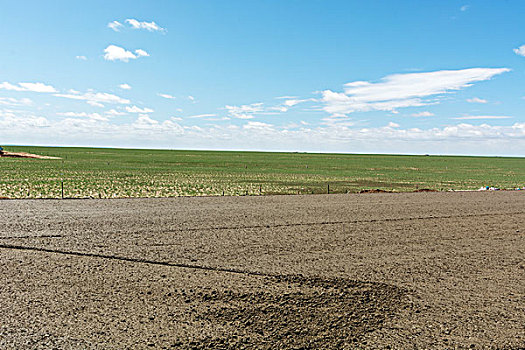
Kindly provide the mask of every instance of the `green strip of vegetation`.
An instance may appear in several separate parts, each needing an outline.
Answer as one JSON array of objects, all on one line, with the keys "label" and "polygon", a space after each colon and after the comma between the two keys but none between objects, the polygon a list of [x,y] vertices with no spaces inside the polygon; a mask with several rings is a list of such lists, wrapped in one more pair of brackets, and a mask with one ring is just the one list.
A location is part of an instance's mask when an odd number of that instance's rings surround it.
[{"label": "green strip of vegetation", "polygon": [[5,149],[11,152],[23,152],[63,158],[58,160],[11,158],[0,158],[0,197],[15,198],[60,198],[62,194],[62,180],[64,185],[64,196],[72,198],[153,197],[236,195],[295,194],[326,193],[329,185],[331,193],[359,192],[364,189],[378,189],[388,191],[410,192],[419,189],[444,190],[458,190],[477,189],[483,186],[492,186],[504,189],[510,189],[525,186],[525,158],[493,157],[371,155],[200,151],[32,147],[11,146]]}]

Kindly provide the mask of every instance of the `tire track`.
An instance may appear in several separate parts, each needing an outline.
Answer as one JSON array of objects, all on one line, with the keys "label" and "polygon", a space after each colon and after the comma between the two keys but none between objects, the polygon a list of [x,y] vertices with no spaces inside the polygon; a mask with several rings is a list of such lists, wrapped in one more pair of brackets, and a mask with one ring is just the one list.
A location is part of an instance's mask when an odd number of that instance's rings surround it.
[{"label": "tire track", "polygon": [[62,235],[55,234],[57,235],[50,234],[52,235],[42,235],[34,236],[30,235],[20,236],[8,236],[0,237],[0,240],[13,239],[20,239],[39,238],[61,238],[64,236]]},{"label": "tire track", "polygon": [[[381,219],[328,221],[305,223],[292,223],[267,225],[224,226],[193,228],[183,228],[167,230],[159,230],[158,232],[166,233],[183,232],[214,231],[212,230],[231,230],[254,229],[268,229],[275,228],[298,227],[305,227],[329,225],[346,224],[375,223],[425,220],[444,219],[466,218],[494,216],[519,215],[525,215],[525,212],[510,212],[508,213],[493,213],[471,214],[455,215],[429,216],[425,216],[402,218],[391,218]],[[21,236],[12,236],[0,237],[0,240],[17,239],[42,238],[59,238],[66,237],[65,235],[51,234],[51,235],[29,236],[31,235]],[[163,246],[166,244],[154,244],[150,246]]]},{"label": "tire track", "polygon": [[271,228],[296,227],[323,225],[350,224],[369,223],[394,222],[401,221],[412,221],[423,220],[444,219],[467,218],[477,217],[516,215],[525,215],[525,212],[511,212],[507,213],[493,213],[471,214],[456,215],[426,216],[403,218],[370,219],[368,220],[327,221],[308,223],[292,223],[268,225],[257,225],[235,226],[221,226],[197,228],[185,228],[174,230],[162,230],[166,233],[175,232],[190,232],[212,230],[227,230],[248,229]]}]

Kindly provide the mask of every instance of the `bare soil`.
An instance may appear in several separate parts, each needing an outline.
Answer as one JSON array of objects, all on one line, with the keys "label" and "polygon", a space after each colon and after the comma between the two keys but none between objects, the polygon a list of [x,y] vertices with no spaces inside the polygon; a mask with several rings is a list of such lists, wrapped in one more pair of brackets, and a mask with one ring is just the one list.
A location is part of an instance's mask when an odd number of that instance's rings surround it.
[{"label": "bare soil", "polygon": [[12,152],[2,151],[4,152],[0,152],[0,157],[22,158],[41,159],[62,159],[59,157],[45,156],[34,154],[23,152]]},{"label": "bare soil", "polygon": [[128,348],[191,349],[295,349],[416,348],[449,349],[460,348],[517,349],[525,347],[525,192],[498,192],[426,193],[192,198],[88,200],[26,200],[0,201],[0,349],[124,349]]}]

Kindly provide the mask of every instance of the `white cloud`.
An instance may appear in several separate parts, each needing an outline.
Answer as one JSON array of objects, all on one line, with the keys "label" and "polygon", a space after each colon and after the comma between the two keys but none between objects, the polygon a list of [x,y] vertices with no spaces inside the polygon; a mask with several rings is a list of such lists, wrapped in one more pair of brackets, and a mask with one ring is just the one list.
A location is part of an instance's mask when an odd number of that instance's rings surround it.
[{"label": "white cloud", "polygon": [[77,118],[86,118],[94,120],[102,121],[106,121],[110,120],[107,117],[103,116],[98,113],[75,112],[74,112],[60,112],[62,113],[57,113],[57,115],[68,117]]},{"label": "white cloud", "polygon": [[389,122],[388,125],[388,127],[392,128],[396,128],[400,127],[400,125],[396,123],[392,122]]},{"label": "white cloud", "polygon": [[122,116],[127,114],[128,113],[118,111],[114,109],[111,109],[107,111],[106,110],[105,114],[113,116]]},{"label": "white cloud", "polygon": [[170,119],[173,121],[181,121],[184,119],[180,117],[171,117]]},{"label": "white cloud", "polygon": [[482,99],[477,97],[475,97],[465,100],[470,103],[480,103],[484,104],[488,102],[486,99]]},{"label": "white cloud", "polygon": [[517,48],[518,49],[513,49],[513,50],[516,54],[521,56],[525,56],[525,45],[523,45]]},{"label": "white cloud", "polygon": [[244,125],[243,124],[243,129],[248,130],[273,130],[274,125],[266,123],[251,121]]},{"label": "white cloud", "polygon": [[160,93],[157,95],[166,99],[175,99],[175,97],[169,94],[164,94]]},{"label": "white cloud", "polygon": [[470,116],[456,117],[451,119],[460,120],[470,120],[489,119],[509,119],[513,117],[507,116],[498,116],[484,115],[486,116],[481,115],[479,116]]},{"label": "white cloud", "polygon": [[7,97],[0,97],[0,105],[9,106],[27,106],[32,104],[33,102],[31,99],[27,98],[23,98],[19,99]]},{"label": "white cloud", "polygon": [[[15,115],[14,113],[10,113],[6,115],[0,116],[0,135],[3,139],[10,134],[16,135],[18,134],[22,135],[26,139],[27,135],[23,135],[30,130],[35,131],[40,131],[41,128],[47,128],[51,126],[51,124],[45,117],[41,117],[32,115]],[[7,135],[3,135],[4,132]]]},{"label": "white cloud", "polygon": [[189,97],[188,95],[188,99],[193,102],[195,102],[195,98],[194,97],[190,95]]},{"label": "white cloud", "polygon": [[135,54],[121,47],[114,45],[109,45],[104,51],[104,60],[115,61],[119,60],[125,62],[129,62],[130,59],[136,59],[140,57],[149,56],[149,55],[146,51],[139,49],[135,50]]},{"label": "white cloud", "polygon": [[470,6],[468,5],[464,5],[462,6],[461,6],[460,10],[463,12],[468,10]]},{"label": "white cloud", "polygon": [[16,86],[8,82],[2,82],[4,83],[0,83],[0,89],[16,91],[25,91],[22,87],[18,86]]},{"label": "white cloud", "polygon": [[0,89],[15,91],[37,92],[42,93],[48,93],[57,92],[57,90],[52,86],[44,84],[39,82],[35,83],[18,83],[18,85],[14,85],[8,82],[0,83]]},{"label": "white cloud", "polygon": [[134,105],[134,106],[131,107],[127,106],[125,108],[127,112],[132,113],[142,113],[144,114],[148,113],[152,113],[155,111],[152,109],[148,108],[144,108],[142,109]]},{"label": "white cloud", "polygon": [[76,55],[76,59],[81,60],[85,60],[83,61],[87,60],[87,57],[82,55],[78,55],[77,57]]},{"label": "white cloud", "polygon": [[125,90],[129,90],[133,88],[128,84],[126,83],[122,83],[124,84],[120,84],[119,87],[120,88]]},{"label": "white cloud", "polygon": [[225,108],[228,112],[230,116],[240,119],[250,119],[254,118],[254,114],[256,114],[264,111],[263,103],[252,103],[254,104],[237,106],[226,105]]},{"label": "white cloud", "polygon": [[209,121],[224,121],[231,120],[231,118],[227,117],[219,117],[215,118],[211,117],[213,118],[207,118],[204,120]]},{"label": "white cloud", "polygon": [[289,99],[284,102],[284,105],[288,107],[292,107],[301,103],[303,103],[311,100],[309,99]]},{"label": "white cloud", "polygon": [[263,114],[277,114],[271,112],[285,113],[291,108],[299,104],[310,101],[315,101],[315,99],[298,99],[297,97],[289,96],[283,96],[275,98],[278,99],[287,99],[280,105],[268,107],[265,109],[270,112],[262,113]]},{"label": "white cloud", "polygon": [[158,96],[162,97],[166,99],[174,99],[177,98],[169,94],[159,93],[158,92]]},{"label": "white cloud", "polygon": [[87,117],[88,115],[88,113],[84,112],[58,112],[57,115],[69,117]]},{"label": "white cloud", "polygon": [[216,117],[215,116],[217,115],[215,114],[198,114],[200,115],[195,115],[187,117],[188,118],[196,119],[197,118]]},{"label": "white cloud", "polygon": [[5,110],[0,110],[0,117],[5,118],[15,118],[16,116],[15,111],[9,110],[3,109]]},{"label": "white cloud", "polygon": [[[286,112],[290,109],[288,107],[284,106],[271,106],[273,107],[268,107],[267,110],[272,111],[274,111],[282,113]],[[272,113],[275,114],[277,113]],[[266,114],[268,114],[267,112]]]},{"label": "white cloud", "polygon": [[123,24],[117,21],[113,21],[109,23],[108,23],[107,27],[117,32],[123,27]]},{"label": "white cloud", "polygon": [[105,107],[104,104],[94,101],[89,100],[85,102],[88,103],[86,104],[96,107],[101,107],[101,108]]},{"label": "white cloud", "polygon": [[155,31],[164,32],[167,30],[163,28],[156,24],[154,21],[150,22],[143,21],[139,21],[135,19],[126,19],[126,22],[132,27],[135,29],[145,29],[151,32]]},{"label": "white cloud", "polygon": [[89,104],[97,106],[103,106],[102,103],[119,104],[128,104],[131,102],[127,99],[125,99],[115,95],[107,93],[100,93],[89,91],[90,92],[82,93],[58,94],[54,94],[54,96],[78,100],[85,100]]},{"label": "white cloud", "polygon": [[135,52],[138,58],[139,57],[149,57],[150,55],[145,51],[141,49],[136,49]]},{"label": "white cloud", "polygon": [[57,91],[55,88],[49,85],[46,85],[42,83],[19,83],[19,85],[27,91],[37,92],[44,93],[52,93]]},{"label": "white cloud", "polygon": [[136,121],[135,121],[133,125],[140,128],[147,128],[154,125],[158,125],[158,121],[155,120],[149,117],[148,115],[144,114],[140,114]]},{"label": "white cloud", "polygon": [[429,117],[434,116],[434,113],[432,113],[427,111],[424,111],[420,112],[411,114],[412,117]]},{"label": "white cloud", "polygon": [[358,128],[347,126],[302,126],[294,129],[278,127],[268,123],[249,122],[242,126],[232,125],[191,126],[183,127],[177,123],[178,119],[174,117],[163,121],[140,115],[132,122],[98,120],[85,117],[67,117],[63,119],[52,120],[22,112],[13,111],[0,113],[0,138],[6,144],[26,144],[55,145],[59,143],[64,145],[125,147],[217,149],[270,150],[282,151],[345,152],[358,150],[367,153],[470,154],[501,155],[522,155],[525,148],[525,123],[521,122],[506,126],[485,124],[475,125],[466,123],[426,129],[414,128],[405,129],[394,125],[370,128]]},{"label": "white cloud", "polygon": [[332,128],[336,128],[340,129],[354,126],[355,124],[356,123],[345,118],[334,118],[334,116],[330,116],[322,119],[321,125],[325,125],[328,126]]},{"label": "white cloud", "polygon": [[322,92],[323,109],[329,113],[347,114],[354,112],[363,112],[377,110],[392,111],[398,108],[423,106],[439,102],[427,100],[422,98],[453,92],[470,86],[475,82],[487,80],[498,74],[510,71],[506,68],[471,68],[460,70],[447,70],[419,73],[398,74],[386,76],[376,83],[372,83],[365,81],[357,81],[345,84],[344,92],[334,92],[328,89]]}]

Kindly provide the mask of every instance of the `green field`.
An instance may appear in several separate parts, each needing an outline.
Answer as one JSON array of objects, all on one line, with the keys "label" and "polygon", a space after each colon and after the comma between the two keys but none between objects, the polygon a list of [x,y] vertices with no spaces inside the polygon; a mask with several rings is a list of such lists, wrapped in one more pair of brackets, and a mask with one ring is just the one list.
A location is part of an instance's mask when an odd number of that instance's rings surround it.
[{"label": "green field", "polygon": [[62,196],[61,180],[64,180],[64,197],[83,198],[201,196],[236,195],[295,194],[326,193],[329,185],[331,193],[358,192],[363,189],[378,189],[403,192],[419,189],[450,190],[478,189],[482,186],[492,186],[507,189],[525,186],[525,158],[433,156],[364,155],[336,154],[237,152],[151,150],[76,148],[25,147],[6,147],[7,151],[24,152],[61,157],[61,160],[47,160],[12,158],[0,158],[0,197],[15,198],[58,198]]}]

